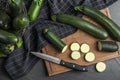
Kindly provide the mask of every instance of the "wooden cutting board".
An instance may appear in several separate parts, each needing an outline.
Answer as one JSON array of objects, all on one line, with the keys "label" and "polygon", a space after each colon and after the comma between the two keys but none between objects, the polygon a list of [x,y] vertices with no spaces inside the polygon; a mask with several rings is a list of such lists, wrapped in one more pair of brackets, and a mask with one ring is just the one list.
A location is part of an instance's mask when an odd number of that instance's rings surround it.
[{"label": "wooden cutting board", "polygon": [[[68,43],[68,45],[69,47],[72,42],[79,42],[80,44],[83,43],[88,43],[90,47],[90,51],[94,52],[95,56],[96,56],[94,61],[92,62],[86,62],[84,59],[84,55],[86,54],[82,53],[81,54],[81,58],[78,60],[72,60],[70,56],[71,52],[69,48],[68,46],[68,48],[66,52],[65,53],[61,53],[58,51],[51,45],[50,44],[46,46],[42,49],[43,52],[49,55],[51,55],[62,59],[66,61],[75,63],[80,65],[85,66],[97,63],[98,62],[107,60],[118,57],[120,56],[120,50],[119,50],[115,52],[109,53],[105,52],[101,52],[97,51],[97,43],[98,39],[95,38],[84,32],[79,29],[76,32],[62,39],[67,45]],[[58,74],[65,72],[72,70],[71,69],[61,66],[57,64],[52,63],[47,61],[45,61],[46,69],[47,67],[48,75],[50,76]],[[106,9],[100,10],[109,17],[110,17],[109,11],[107,7]],[[95,22],[88,18],[84,16],[83,18],[91,22],[96,24]],[[112,40],[113,42],[113,40],[109,38],[109,39],[106,40]]]}]

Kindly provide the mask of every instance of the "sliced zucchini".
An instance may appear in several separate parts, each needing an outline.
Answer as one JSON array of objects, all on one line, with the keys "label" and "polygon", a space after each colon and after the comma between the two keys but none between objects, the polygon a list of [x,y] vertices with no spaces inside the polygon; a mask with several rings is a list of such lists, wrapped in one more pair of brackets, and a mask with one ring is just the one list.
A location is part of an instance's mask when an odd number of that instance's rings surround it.
[{"label": "sliced zucchini", "polygon": [[81,46],[81,49],[80,49],[82,53],[86,53],[90,51],[90,48],[88,44],[87,43],[83,43]]},{"label": "sliced zucchini", "polygon": [[79,51],[80,50],[80,46],[79,43],[75,42],[73,42],[70,46],[70,50],[73,51]]},{"label": "sliced zucchini", "polygon": [[71,58],[74,60],[78,60],[81,56],[80,52],[78,51],[73,51],[71,54]]},{"label": "sliced zucchini", "polygon": [[67,47],[69,46],[65,45],[62,50],[61,52],[64,53],[67,49]]},{"label": "sliced zucchini", "polygon": [[87,62],[91,62],[95,60],[95,56],[93,52],[89,52],[85,54],[85,59]]},{"label": "sliced zucchini", "polygon": [[96,64],[96,69],[98,72],[102,72],[105,71],[106,67],[106,64],[102,62],[100,62]]}]

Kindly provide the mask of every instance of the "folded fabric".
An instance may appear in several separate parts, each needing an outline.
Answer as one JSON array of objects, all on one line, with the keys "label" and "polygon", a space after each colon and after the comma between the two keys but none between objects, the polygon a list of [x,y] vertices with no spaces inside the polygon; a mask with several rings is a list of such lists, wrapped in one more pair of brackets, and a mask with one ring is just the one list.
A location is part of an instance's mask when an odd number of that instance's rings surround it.
[{"label": "folded fabric", "polygon": [[[48,28],[53,31],[61,38],[63,38],[73,33],[78,29],[72,26],[56,22],[52,21],[50,18],[51,15],[53,14],[62,13],[71,14],[77,16],[81,16],[83,15],[79,13],[75,11],[74,11],[73,7],[77,5],[90,5],[98,9],[102,9],[107,7],[116,1],[118,0],[45,0],[45,2],[42,8],[38,18],[36,21],[30,23],[30,24],[26,29],[23,35],[23,38],[24,42],[22,47],[15,50],[9,56],[6,60],[5,64],[5,68],[8,73],[13,80],[16,80],[23,76],[25,76],[34,66],[39,59],[31,54],[30,55],[30,51],[41,51],[41,49],[49,43],[44,37],[42,34],[42,30],[45,28]],[[25,0],[26,6],[28,11],[28,9],[32,0]]]}]

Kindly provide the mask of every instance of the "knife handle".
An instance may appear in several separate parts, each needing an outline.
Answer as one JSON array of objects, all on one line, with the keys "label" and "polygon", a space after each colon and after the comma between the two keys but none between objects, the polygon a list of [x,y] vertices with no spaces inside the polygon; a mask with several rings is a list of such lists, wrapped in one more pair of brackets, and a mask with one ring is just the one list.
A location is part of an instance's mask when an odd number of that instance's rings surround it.
[{"label": "knife handle", "polygon": [[70,68],[74,70],[85,72],[87,72],[88,71],[86,67],[78,65],[79,64],[69,63],[71,62],[66,62],[62,60],[61,60],[60,64],[63,66]]}]

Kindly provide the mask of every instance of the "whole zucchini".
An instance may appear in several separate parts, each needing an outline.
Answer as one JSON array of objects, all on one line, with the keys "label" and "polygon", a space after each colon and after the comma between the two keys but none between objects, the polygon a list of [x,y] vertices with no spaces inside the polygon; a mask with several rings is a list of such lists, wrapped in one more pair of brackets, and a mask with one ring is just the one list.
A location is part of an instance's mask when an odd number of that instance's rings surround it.
[{"label": "whole zucchini", "polygon": [[8,5],[9,3],[10,13],[11,17],[14,17],[21,13],[23,9],[25,6],[24,0],[7,0]]},{"label": "whole zucchini", "polygon": [[21,14],[17,15],[13,20],[13,24],[12,22],[13,26],[13,29],[16,30],[22,30],[26,28],[29,24],[29,17],[27,15],[23,14]]},{"label": "whole zucchini", "polygon": [[8,44],[14,44],[18,42],[18,38],[13,34],[4,30],[1,30],[0,28],[0,42],[2,42]]},{"label": "whole zucchini", "polygon": [[0,51],[1,51],[5,54],[9,54],[15,49],[15,45],[13,44],[8,44],[0,43]]},{"label": "whole zucchini", "polygon": [[30,20],[31,21],[32,21],[36,20],[40,12],[42,6],[44,2],[44,0],[33,0],[33,1],[28,12],[28,13]]},{"label": "whole zucchini", "polygon": [[75,16],[64,14],[56,14],[58,15],[53,15],[52,18],[52,20],[61,22],[67,24],[74,26],[86,32],[95,37],[99,39],[106,39],[108,37],[108,33],[102,28],[95,25],[81,18]]},{"label": "whole zucchini", "polygon": [[98,41],[98,42],[97,46],[99,51],[108,52],[113,52],[118,51],[119,47],[116,42],[110,41]]},{"label": "whole zucchini", "polygon": [[66,51],[67,47],[67,46],[55,33],[50,30],[46,28],[43,30],[43,33],[46,39],[57,49],[63,53]]},{"label": "whole zucchini", "polygon": [[98,10],[92,7],[84,5],[80,6],[76,6],[75,9],[76,10],[81,12],[86,15],[90,17],[96,21],[100,24],[106,29],[113,39],[120,41],[120,33],[119,29],[120,31],[120,26],[117,25],[113,20],[109,18],[101,12]]},{"label": "whole zucchini", "polygon": [[10,25],[11,19],[10,18],[5,11],[0,11],[0,28],[6,30],[10,29]]}]

